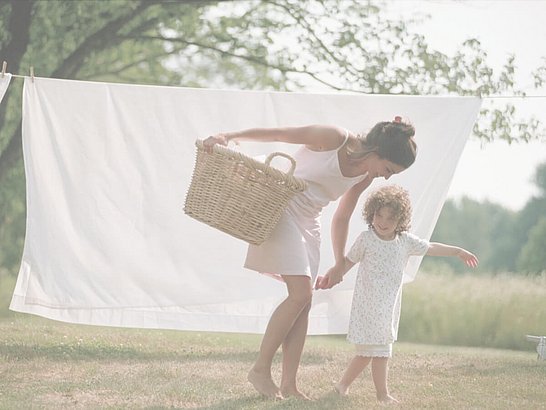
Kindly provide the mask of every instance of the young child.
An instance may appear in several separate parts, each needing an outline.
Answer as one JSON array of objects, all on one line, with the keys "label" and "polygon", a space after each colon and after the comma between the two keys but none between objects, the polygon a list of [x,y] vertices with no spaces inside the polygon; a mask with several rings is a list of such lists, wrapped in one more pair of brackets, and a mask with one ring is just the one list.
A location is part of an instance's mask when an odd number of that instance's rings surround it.
[{"label": "young child", "polygon": [[387,386],[388,361],[392,354],[392,343],[396,341],[400,314],[403,271],[410,255],[456,256],[470,267],[476,267],[478,263],[476,256],[464,249],[446,244],[425,241],[408,232],[411,216],[411,205],[408,192],[399,186],[391,185],[379,189],[368,197],[363,210],[363,216],[370,229],[361,233],[342,262],[343,269],[330,269],[327,274],[318,280],[317,289],[328,289],[341,281],[344,274],[359,262],[359,268],[355,286],[347,339],[356,346],[356,354],[349,364],[342,378],[334,387],[340,395],[347,395],[351,384],[371,361],[373,379],[378,400],[384,402],[398,402],[389,393]]}]

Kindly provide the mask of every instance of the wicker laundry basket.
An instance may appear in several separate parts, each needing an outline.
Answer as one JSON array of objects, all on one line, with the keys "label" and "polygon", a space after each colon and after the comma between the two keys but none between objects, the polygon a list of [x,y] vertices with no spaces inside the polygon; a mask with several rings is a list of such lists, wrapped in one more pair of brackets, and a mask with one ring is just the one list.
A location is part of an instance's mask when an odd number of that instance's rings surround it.
[{"label": "wicker laundry basket", "polygon": [[[268,237],[280,218],[290,199],[295,193],[303,191],[306,187],[304,180],[292,176],[296,164],[293,158],[284,153],[276,152],[269,155],[264,163],[258,161],[245,155],[219,145],[214,145],[212,154],[205,152],[202,140],[196,140],[197,156],[190,186],[186,196],[184,213],[204,223],[252,244],[259,245]],[[291,161],[291,169],[286,173],[270,166],[270,162],[276,156],[282,156]]]}]

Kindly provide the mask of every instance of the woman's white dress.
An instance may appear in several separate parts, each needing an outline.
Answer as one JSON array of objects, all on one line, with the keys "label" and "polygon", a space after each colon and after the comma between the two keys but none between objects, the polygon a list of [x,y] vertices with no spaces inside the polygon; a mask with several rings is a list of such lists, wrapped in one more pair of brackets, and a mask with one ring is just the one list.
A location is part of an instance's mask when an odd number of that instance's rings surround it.
[{"label": "woman's white dress", "polygon": [[367,176],[345,177],[341,172],[338,156],[339,150],[347,143],[348,133],[342,145],[336,149],[328,151],[313,151],[303,146],[292,156],[296,161],[294,176],[304,179],[308,186],[306,190],[295,195],[269,238],[259,246],[249,244],[245,267],[263,273],[275,275],[304,275],[312,278],[313,283],[317,276],[320,257],[320,217],[322,209],[330,202],[336,200],[355,184],[363,180]]},{"label": "woman's white dress", "polygon": [[349,260],[359,264],[354,292],[347,338],[349,342],[362,345],[382,345],[392,343],[397,339],[401,302],[403,272],[411,255],[425,255],[429,248],[429,242],[419,238],[411,233],[403,232],[390,241],[383,240],[377,236],[373,230],[361,232],[347,255]]}]

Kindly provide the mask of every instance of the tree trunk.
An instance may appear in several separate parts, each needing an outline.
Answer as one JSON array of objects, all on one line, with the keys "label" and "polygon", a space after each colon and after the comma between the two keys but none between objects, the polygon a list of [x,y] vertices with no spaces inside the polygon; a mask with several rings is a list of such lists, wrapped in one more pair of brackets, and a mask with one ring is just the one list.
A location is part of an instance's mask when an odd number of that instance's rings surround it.
[{"label": "tree trunk", "polygon": [[[133,10],[115,20],[106,23],[102,28],[85,39],[68,58],[64,60],[52,74],[52,77],[60,78],[65,77],[74,78],[79,70],[83,65],[87,56],[93,52],[123,41],[117,34],[121,28],[152,5],[156,4],[158,0],[151,1],[147,0],[139,3],[137,7]],[[30,20],[33,1],[29,0],[12,0],[12,15],[10,21],[10,29],[13,28],[10,44],[17,39],[17,43],[12,46],[12,53],[19,53],[20,57],[14,70],[18,70],[20,61],[26,50],[29,40]],[[22,158],[21,142],[21,123],[11,136],[7,145],[0,155],[0,183],[10,170]],[[26,29],[26,35],[16,31]],[[19,15],[26,10],[29,16]],[[5,110],[6,103],[2,104]],[[21,38],[25,40],[24,44]]]},{"label": "tree trunk", "polygon": [[[15,73],[19,73],[21,61],[26,51],[30,41],[30,30],[34,0],[12,0],[7,4],[11,5],[11,12],[8,24],[8,31],[10,35],[9,42],[1,51],[0,60],[8,62],[8,71]],[[12,135],[7,145],[0,155],[0,182],[8,171],[21,157],[21,123]],[[0,124],[5,124],[6,111],[11,93],[9,88],[7,94],[4,98],[4,103],[0,105]]]}]

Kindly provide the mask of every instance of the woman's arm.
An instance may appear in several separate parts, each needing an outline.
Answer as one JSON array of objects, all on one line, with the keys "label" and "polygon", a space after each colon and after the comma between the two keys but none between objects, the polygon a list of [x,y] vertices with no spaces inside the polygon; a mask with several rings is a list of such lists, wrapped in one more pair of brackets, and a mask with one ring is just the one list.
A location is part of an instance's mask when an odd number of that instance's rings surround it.
[{"label": "woman's arm", "polygon": [[349,226],[349,222],[361,194],[371,183],[373,179],[371,178],[365,178],[364,180],[356,184],[345,193],[340,200],[338,207],[334,213],[331,225],[331,234],[334,256],[336,263],[341,262],[345,255],[345,248],[348,235]]},{"label": "woman's arm", "polygon": [[206,150],[210,151],[215,144],[228,145],[229,141],[245,141],[268,142],[280,142],[305,145],[309,148],[318,151],[335,149],[340,145],[344,137],[345,133],[342,129],[332,126],[314,125],[299,127],[269,128],[253,128],[234,132],[222,133],[209,137],[203,141]]},{"label": "woman's arm", "polygon": [[462,248],[441,243],[435,242],[431,242],[429,249],[425,255],[432,256],[453,256],[457,257],[463,261],[466,265],[473,268],[477,266],[479,262],[476,256],[470,252]]},{"label": "woman's arm", "polygon": [[316,287],[318,289],[328,289],[334,286],[342,280],[343,276],[354,264],[354,262],[347,270],[347,260],[345,254],[345,250],[348,234],[349,226],[349,222],[361,194],[372,182],[373,178],[367,178],[355,185],[344,194],[341,199],[337,209],[334,214],[331,225],[331,233],[333,250],[335,261],[334,266],[328,270],[324,277],[321,277]]}]

